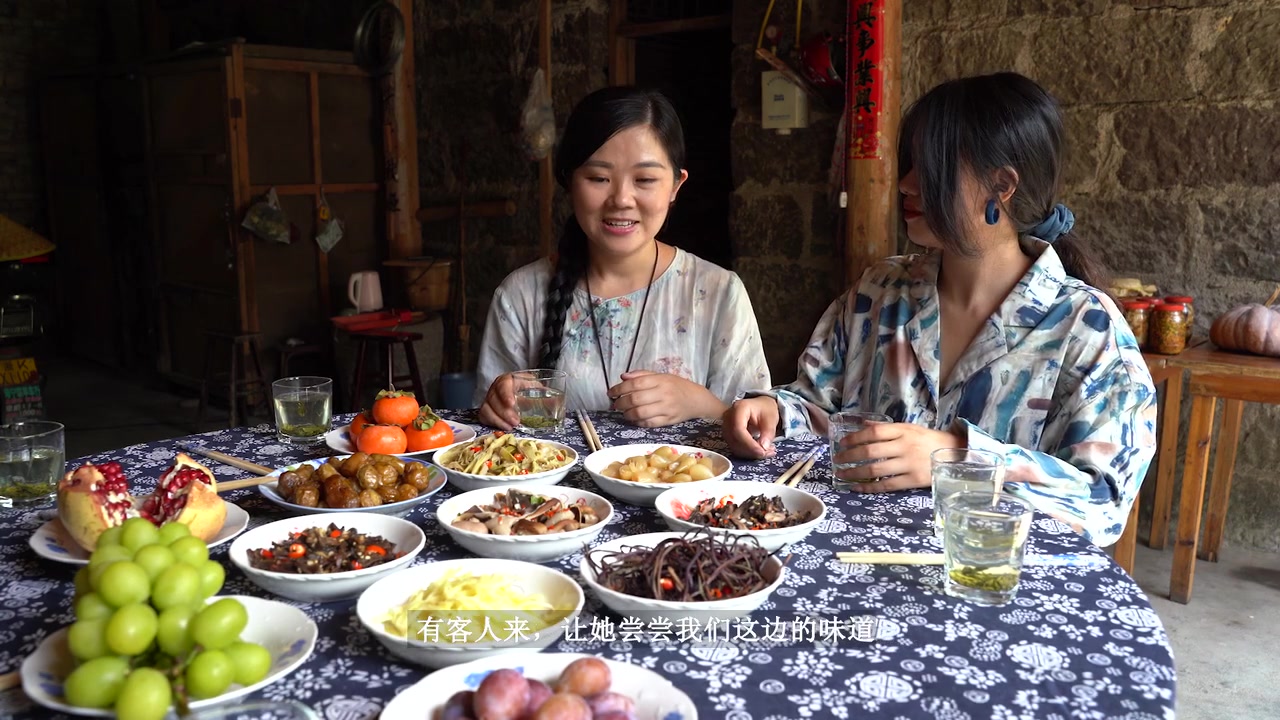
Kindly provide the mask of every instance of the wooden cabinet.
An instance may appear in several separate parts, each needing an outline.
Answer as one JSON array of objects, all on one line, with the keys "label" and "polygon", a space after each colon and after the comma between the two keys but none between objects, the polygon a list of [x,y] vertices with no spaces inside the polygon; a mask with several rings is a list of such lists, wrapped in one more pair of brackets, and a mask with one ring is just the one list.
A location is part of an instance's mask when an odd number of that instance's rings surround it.
[{"label": "wooden cabinet", "polygon": [[[387,256],[381,116],[377,84],[346,53],[289,49],[231,43],[201,54],[146,65],[147,143],[160,357],[157,370],[176,380],[197,380],[203,372],[206,330],[261,332],[264,351],[293,336],[317,342],[328,334],[328,318],[345,305],[347,276],[359,270],[377,270]],[[273,186],[294,230],[291,243],[281,244],[259,239],[240,227],[245,212]],[[322,196],[345,226],[344,238],[327,254],[315,243],[316,215]]]}]

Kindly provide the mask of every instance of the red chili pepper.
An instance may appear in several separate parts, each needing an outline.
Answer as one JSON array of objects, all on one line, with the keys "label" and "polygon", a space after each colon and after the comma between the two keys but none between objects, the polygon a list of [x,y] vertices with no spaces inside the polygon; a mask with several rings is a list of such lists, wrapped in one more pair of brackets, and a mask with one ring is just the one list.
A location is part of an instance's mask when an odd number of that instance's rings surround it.
[{"label": "red chili pepper", "polygon": [[504,436],[506,433],[502,431],[497,431],[494,433],[494,437],[496,438]]},{"label": "red chili pepper", "polygon": [[364,566],[358,561],[356,561],[352,563],[352,569],[355,570],[359,570],[363,569]]},{"label": "red chili pepper", "polygon": [[301,543],[292,543],[289,548],[289,558],[298,558],[303,557],[306,553],[306,549]]},{"label": "red chili pepper", "polygon": [[525,469],[523,469],[519,474],[523,475],[524,474],[529,474],[529,470]]},{"label": "red chili pepper", "polygon": [[492,466],[492,460],[489,460],[485,462],[485,464],[487,468],[491,468]]},{"label": "red chili pepper", "polygon": [[660,587],[664,590],[669,591],[673,589],[674,585],[673,581],[669,578],[664,577],[660,581]]},{"label": "red chili pepper", "polygon": [[261,552],[261,556],[268,559],[273,559],[274,555],[272,551],[268,549],[262,549]]},{"label": "red chili pepper", "polygon": [[562,454],[557,454],[556,456],[557,460],[563,461],[562,460],[564,459]]},{"label": "red chili pepper", "polygon": [[376,545],[371,545],[366,548],[369,553],[384,556],[386,555],[386,550],[380,546]]},{"label": "red chili pepper", "polygon": [[341,530],[335,529],[329,533],[329,537],[334,538],[341,537]]},{"label": "red chili pepper", "polygon": [[477,447],[471,447],[470,449],[473,454],[478,454],[481,450],[483,448]]},{"label": "red chili pepper", "polygon": [[515,453],[513,456],[516,461],[523,461],[525,458],[523,454],[519,453]]}]

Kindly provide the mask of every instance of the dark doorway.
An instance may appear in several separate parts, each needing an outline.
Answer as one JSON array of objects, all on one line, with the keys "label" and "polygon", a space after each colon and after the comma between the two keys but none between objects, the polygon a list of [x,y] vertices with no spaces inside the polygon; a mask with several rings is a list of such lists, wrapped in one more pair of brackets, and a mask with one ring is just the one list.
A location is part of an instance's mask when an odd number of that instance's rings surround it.
[{"label": "dark doorway", "polygon": [[679,114],[685,135],[689,180],[680,193],[669,220],[669,230],[664,240],[713,263],[729,269],[733,259],[728,220],[732,187],[730,156],[730,129],[734,117],[731,99],[731,59],[732,43],[729,27],[639,37],[635,39],[634,73],[636,85],[660,89],[671,99]]}]

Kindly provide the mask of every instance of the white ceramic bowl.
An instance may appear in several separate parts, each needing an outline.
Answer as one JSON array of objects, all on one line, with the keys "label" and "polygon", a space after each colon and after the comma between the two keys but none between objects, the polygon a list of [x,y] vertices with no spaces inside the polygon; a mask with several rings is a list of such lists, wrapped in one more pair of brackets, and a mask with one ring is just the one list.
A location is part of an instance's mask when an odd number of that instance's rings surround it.
[{"label": "white ceramic bowl", "polygon": [[[272,664],[266,677],[256,684],[246,687],[234,684],[222,696],[190,702],[191,709],[196,710],[228,702],[257,691],[285,677],[309,658],[314,649],[318,635],[317,625],[301,610],[282,602],[249,596],[216,596],[206,601],[210,603],[229,597],[241,602],[248,614],[248,623],[241,634],[243,640],[263,645],[271,654]],[[114,711],[75,707],[67,704],[63,695],[63,682],[76,664],[67,645],[68,628],[63,628],[46,637],[35,651],[24,660],[21,667],[22,689],[32,700],[49,709],[83,716],[102,717],[115,717]]]},{"label": "white ceramic bowl", "polygon": [[463,447],[461,443],[438,450],[432,456],[432,462],[446,474],[450,483],[463,491],[471,491],[481,489],[497,490],[512,487],[541,486],[558,485],[579,461],[578,453],[572,448],[561,443],[540,438],[527,438],[548,444],[564,452],[569,460],[563,466],[543,472],[517,476],[493,476],[469,474],[447,467],[441,460],[445,453]]},{"label": "white ceramic bowl", "polygon": [[[229,548],[230,559],[254,584],[279,596],[302,602],[326,602],[354,598],[379,579],[411,564],[425,546],[425,534],[416,524],[398,517],[364,512],[350,512],[299,516],[267,524],[244,533]],[[379,536],[394,544],[396,552],[404,555],[389,562],[358,570],[319,574],[299,574],[267,571],[253,567],[248,560],[249,553],[272,547],[275,542],[285,540],[293,533],[317,527],[325,530],[331,522],[344,529],[352,528],[367,535]]]},{"label": "white ceramic bowl", "polygon": [[742,597],[701,602],[681,602],[654,600],[626,594],[609,589],[599,583],[588,559],[594,558],[600,563],[607,553],[635,547],[655,547],[665,539],[683,537],[685,533],[668,532],[643,534],[620,538],[597,546],[582,558],[579,567],[582,579],[607,607],[624,618],[635,618],[648,625],[658,619],[669,621],[673,629],[682,618],[694,618],[704,626],[709,619],[728,620],[748,615],[760,607],[781,584],[785,577],[785,567],[775,555],[766,559],[762,572],[769,585],[758,591]]},{"label": "white ceramic bowl", "polygon": [[[682,532],[706,527],[714,533],[730,536],[754,536],[763,548],[771,553],[786,545],[802,540],[824,520],[826,513],[825,503],[818,497],[799,489],[771,483],[750,481],[698,482],[689,486],[675,486],[658,496],[655,507],[672,531]],[[778,497],[789,511],[798,513],[811,512],[813,516],[811,520],[791,527],[757,530],[714,528],[687,521],[689,510],[705,499],[719,500],[727,498],[739,503],[757,494],[771,498]]]},{"label": "white ceramic bowl", "polygon": [[[347,432],[348,424],[330,431],[325,436],[326,445],[337,453],[343,455],[349,455],[358,451],[355,445],[351,440]],[[468,425],[447,420],[448,425],[454,430],[454,440],[447,447],[462,442],[469,442],[477,436],[475,429]],[[403,458],[414,457],[425,458],[442,448],[437,447],[422,451],[401,453],[396,456]]]},{"label": "white ceramic bowl", "polygon": [[[428,462],[413,458],[401,458],[407,463],[416,463],[426,466],[431,474],[430,485],[415,498],[405,501],[358,509],[363,512],[404,517],[415,507],[444,487],[445,477],[441,469]],[[270,501],[294,514],[352,513],[357,508],[343,508],[309,507],[289,502],[278,494],[276,480],[257,486],[260,493]],[[270,477],[278,477],[284,473],[305,465],[317,467],[327,462],[328,458],[306,461],[278,469],[272,472]]]},{"label": "white ceramic bowl", "polygon": [[505,535],[483,534],[451,526],[458,515],[474,506],[491,504],[495,494],[504,494],[508,488],[482,489],[460,494],[443,502],[437,510],[437,521],[460,546],[481,557],[507,559],[538,563],[551,561],[579,552],[596,538],[613,518],[613,506],[604,498],[592,492],[564,486],[521,486],[520,490],[560,500],[565,506],[583,499],[599,516],[599,522],[578,530],[540,535]]},{"label": "white ceramic bowl", "polygon": [[[543,653],[535,656],[523,655],[497,656],[447,668],[434,672],[400,693],[382,710],[381,720],[438,720],[448,699],[459,690],[475,690],[490,672],[504,668],[519,669],[526,678],[535,679],[553,685],[565,668],[575,660],[595,656],[566,653]],[[692,699],[657,672],[633,664],[600,658],[609,666],[611,678],[610,690],[630,697],[635,703],[635,720],[697,720],[697,711]]]},{"label": "white ceramic bowl", "polygon": [[[421,564],[384,577],[363,592],[356,604],[356,613],[362,625],[393,655],[404,660],[431,668],[439,668],[507,653],[536,652],[554,643],[563,635],[566,625],[579,615],[586,599],[578,583],[566,574],[537,564],[501,559],[462,559]],[[393,610],[451,570],[460,570],[473,575],[497,574],[510,577],[523,594],[540,594],[553,606],[564,613],[562,618],[541,631],[528,633],[526,637],[506,639],[511,634],[507,627],[491,627],[501,642],[488,640],[472,643],[450,643],[446,641],[449,625],[447,617],[437,628],[439,637],[430,642],[423,639],[422,628],[409,628],[416,636],[412,639],[395,636],[384,629],[383,620]]]},{"label": "white ceramic bowl", "polygon": [[[630,504],[645,507],[654,507],[657,497],[670,488],[692,486],[710,482],[726,480],[732,472],[733,466],[728,458],[718,453],[701,448],[667,443],[647,443],[606,447],[588,456],[584,461],[584,467],[600,489],[614,497]],[[643,483],[623,480],[602,475],[602,471],[613,462],[624,462],[630,457],[647,455],[664,446],[672,448],[680,454],[699,454],[712,459],[714,475],[711,479],[686,483]]]}]

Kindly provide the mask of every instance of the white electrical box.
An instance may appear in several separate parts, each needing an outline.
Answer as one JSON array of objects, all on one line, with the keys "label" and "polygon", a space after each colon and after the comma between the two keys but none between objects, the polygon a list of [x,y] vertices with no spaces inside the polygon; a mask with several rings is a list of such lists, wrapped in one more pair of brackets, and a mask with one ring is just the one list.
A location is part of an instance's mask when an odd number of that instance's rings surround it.
[{"label": "white electrical box", "polygon": [[767,71],[762,74],[762,112],[763,128],[776,130],[780,134],[790,134],[791,129],[808,127],[808,98],[802,90],[779,71]]}]

